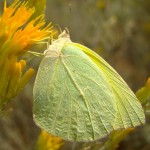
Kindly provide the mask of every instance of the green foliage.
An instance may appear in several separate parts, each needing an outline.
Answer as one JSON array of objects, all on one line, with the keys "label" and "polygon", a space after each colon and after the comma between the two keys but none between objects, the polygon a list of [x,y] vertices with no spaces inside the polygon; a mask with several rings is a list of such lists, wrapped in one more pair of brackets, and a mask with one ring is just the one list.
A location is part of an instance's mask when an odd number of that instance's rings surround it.
[{"label": "green foliage", "polygon": [[108,138],[106,142],[105,142],[103,146],[104,150],[116,150],[118,148],[119,144],[130,132],[134,130],[133,128],[127,128],[129,129],[121,130],[117,130],[113,132],[112,133]]},{"label": "green foliage", "polygon": [[150,79],[149,77],[145,85],[145,86],[138,90],[136,93],[137,98],[139,99],[146,113],[150,113]]}]

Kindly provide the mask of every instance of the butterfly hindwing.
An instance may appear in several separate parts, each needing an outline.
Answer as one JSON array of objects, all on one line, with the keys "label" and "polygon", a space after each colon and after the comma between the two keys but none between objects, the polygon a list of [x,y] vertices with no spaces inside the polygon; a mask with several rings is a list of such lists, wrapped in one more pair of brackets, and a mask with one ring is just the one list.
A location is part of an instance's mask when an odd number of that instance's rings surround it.
[{"label": "butterfly hindwing", "polygon": [[93,61],[105,75],[109,83],[112,88],[113,94],[114,94],[114,98],[116,102],[117,108],[117,112],[114,126],[116,130],[117,129],[122,128],[134,127],[144,123],[145,122],[145,118],[144,113],[142,107],[140,103],[133,92],[131,90],[125,82],[121,77],[107,62],[94,52],[82,45],[74,43],[73,46],[76,46],[83,50]]},{"label": "butterfly hindwing", "polygon": [[64,138],[62,139],[77,141],[83,141],[94,140],[99,139],[109,134],[114,129],[113,124],[115,120],[115,116],[117,107],[112,93],[111,88],[105,76],[94,63],[90,60],[88,56],[78,48],[74,47],[68,47],[66,44],[61,51],[61,57],[55,58],[45,57],[42,61],[39,68],[34,89],[34,95],[35,99],[34,106],[34,119],[36,123],[47,131],[52,134]]}]

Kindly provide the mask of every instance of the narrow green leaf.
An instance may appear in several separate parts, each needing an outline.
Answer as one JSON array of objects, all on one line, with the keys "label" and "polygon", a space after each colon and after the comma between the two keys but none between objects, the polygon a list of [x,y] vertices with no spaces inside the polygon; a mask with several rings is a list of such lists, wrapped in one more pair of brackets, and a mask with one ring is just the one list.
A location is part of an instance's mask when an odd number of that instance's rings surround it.
[{"label": "narrow green leaf", "polygon": [[138,90],[136,93],[137,98],[139,99],[141,103],[144,108],[145,111],[149,113],[150,111],[150,79],[149,77],[145,85],[145,86]]}]

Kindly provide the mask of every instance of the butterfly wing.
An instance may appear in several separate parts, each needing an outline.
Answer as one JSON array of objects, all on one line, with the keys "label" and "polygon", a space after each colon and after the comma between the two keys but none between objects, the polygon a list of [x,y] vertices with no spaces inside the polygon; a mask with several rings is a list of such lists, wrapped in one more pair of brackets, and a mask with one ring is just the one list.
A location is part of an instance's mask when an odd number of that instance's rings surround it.
[{"label": "butterfly wing", "polygon": [[103,73],[107,79],[109,84],[110,85],[113,92],[114,98],[116,102],[117,108],[117,112],[114,125],[115,129],[121,128],[125,128],[138,126],[144,123],[145,121],[145,117],[144,112],[140,103],[133,92],[131,90],[125,82],[121,77],[107,62],[94,52],[89,49],[86,47],[79,44],[73,43],[71,44],[74,46],[76,46],[85,52],[90,58],[99,68]]},{"label": "butterfly wing", "polygon": [[54,135],[62,138],[67,140],[78,141],[85,141],[96,140],[101,138],[109,134],[114,128],[115,119],[117,110],[117,106],[112,89],[106,76],[99,68],[79,47],[68,44],[62,48],[61,52],[61,56],[57,57],[45,57],[42,61],[39,68],[34,87],[34,105],[33,109],[34,117],[36,124],[48,132]]}]

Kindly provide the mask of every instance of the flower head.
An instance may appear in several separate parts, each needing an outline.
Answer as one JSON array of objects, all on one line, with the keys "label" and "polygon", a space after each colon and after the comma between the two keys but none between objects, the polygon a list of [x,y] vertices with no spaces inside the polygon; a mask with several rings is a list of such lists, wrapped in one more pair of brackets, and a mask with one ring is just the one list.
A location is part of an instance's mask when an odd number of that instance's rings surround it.
[{"label": "flower head", "polygon": [[28,50],[31,45],[37,42],[49,37],[50,34],[52,34],[51,28],[52,28],[51,24],[47,25],[49,26],[44,27],[45,25],[44,17],[42,16],[40,16],[35,19],[28,22],[30,18],[33,14],[35,11],[35,9],[34,8],[30,8],[27,6],[27,2],[25,2],[21,3],[19,0],[15,0],[13,4],[7,8],[5,4],[4,7],[4,12],[2,16],[0,18],[0,41],[2,45],[1,44],[0,54],[1,56],[12,55],[20,53],[21,50]]},{"label": "flower head", "polygon": [[59,138],[54,136],[47,133],[46,131],[42,130],[40,135],[39,136],[36,146],[37,148],[37,150],[56,150],[60,149],[61,146],[65,144],[64,143],[63,140]]},{"label": "flower head", "polygon": [[32,45],[50,37],[53,33],[51,24],[45,26],[44,16],[40,16],[34,19],[35,20],[30,20],[35,11],[35,9],[34,8],[30,8],[27,6],[27,2],[22,2],[18,0],[16,0],[8,7],[6,7],[6,2],[4,2],[4,11],[2,15],[1,17],[0,15],[0,85],[1,83],[0,90],[0,111],[3,107],[3,106],[7,104],[10,99],[20,92],[20,91],[28,82],[33,75],[34,74],[34,70],[30,68],[26,73],[22,73],[24,68],[26,64],[26,60],[19,60],[22,55],[29,50],[29,49]]}]

